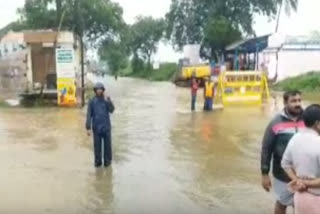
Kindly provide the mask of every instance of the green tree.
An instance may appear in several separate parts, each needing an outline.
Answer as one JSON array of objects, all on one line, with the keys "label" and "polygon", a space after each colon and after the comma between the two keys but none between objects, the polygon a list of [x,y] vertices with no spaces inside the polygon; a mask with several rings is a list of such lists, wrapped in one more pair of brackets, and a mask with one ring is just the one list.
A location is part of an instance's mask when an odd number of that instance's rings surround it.
[{"label": "green tree", "polygon": [[57,28],[58,26],[56,23],[56,10],[48,7],[49,3],[49,1],[45,0],[26,0],[23,8],[19,8],[18,11],[19,16],[20,14],[20,25],[27,29],[33,29],[38,28],[42,29],[53,28]]},{"label": "green tree", "polygon": [[107,62],[108,66],[111,71],[112,74],[115,75],[119,72],[120,69],[124,69],[128,66],[129,58],[129,53],[127,52],[127,48],[123,42],[119,41],[109,41],[105,40],[99,49],[99,55],[101,60]]},{"label": "green tree", "polygon": [[135,57],[142,59],[147,63],[148,69],[151,69],[151,58],[153,54],[157,51],[158,44],[163,37],[163,33],[165,28],[165,24],[164,20],[160,19],[155,19],[151,17],[138,17],[136,22],[131,26],[131,33],[132,37],[130,41],[130,47]]},{"label": "green tree", "polygon": [[132,70],[134,75],[138,76],[143,75],[143,76],[145,75],[144,71],[145,73],[145,65],[144,61],[135,54],[134,54],[132,59],[131,62],[132,66],[131,64]]},{"label": "green tree", "polygon": [[295,11],[297,10],[298,4],[298,0],[277,0],[277,4],[279,5],[283,5],[284,3],[285,7],[285,11],[288,13],[286,14],[290,14],[290,13],[292,10]]},{"label": "green tree", "polygon": [[100,60],[107,63],[112,74],[116,75],[121,69],[123,69],[127,68],[129,60],[130,54],[131,56],[130,42],[132,37],[131,36],[130,29],[128,25],[123,25],[123,26],[119,33],[119,36],[115,39],[106,38],[101,44],[99,48],[98,53],[100,57]]},{"label": "green tree", "polygon": [[[218,17],[220,18],[210,20],[207,24],[204,29],[204,38],[202,44],[201,53],[200,53],[203,58],[211,58],[216,60],[217,61],[223,52],[225,47],[231,43],[235,41],[240,40],[242,36],[239,28],[232,26],[232,24],[224,17]],[[206,53],[205,48],[205,47],[210,47]]]},{"label": "green tree", "polygon": [[[171,40],[176,49],[180,49],[187,44],[201,44],[203,49],[213,49],[210,53],[215,53],[225,47],[226,43],[232,42],[239,39],[239,31],[244,36],[254,35],[253,25],[255,15],[264,15],[270,17],[275,17],[279,6],[282,2],[282,0],[236,0],[172,0],[170,9],[166,16],[167,23],[168,23],[166,32],[167,38]],[[285,0],[289,1],[292,8],[296,8],[296,4],[292,4],[298,0]],[[228,32],[236,34],[226,39],[226,32]],[[214,58],[214,54],[210,54],[210,58]]]},{"label": "green tree", "polygon": [[22,26],[17,22],[12,22],[8,24],[7,25],[0,29],[0,39],[4,36],[10,31],[18,31],[24,29],[20,27]]},{"label": "green tree", "polygon": [[20,16],[19,24],[23,26],[26,29],[57,29],[61,23],[61,29],[70,30],[81,36],[85,36],[91,42],[103,41],[103,39],[115,37],[124,24],[122,17],[123,12],[121,7],[117,4],[109,0],[89,0],[91,1],[83,0],[26,0],[24,7],[20,8],[18,12]]}]

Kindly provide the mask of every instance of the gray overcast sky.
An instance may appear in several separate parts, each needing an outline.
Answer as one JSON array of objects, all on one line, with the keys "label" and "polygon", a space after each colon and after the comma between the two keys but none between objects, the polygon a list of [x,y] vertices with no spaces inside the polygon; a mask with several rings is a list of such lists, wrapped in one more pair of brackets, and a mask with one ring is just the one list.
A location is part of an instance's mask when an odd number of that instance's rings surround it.
[{"label": "gray overcast sky", "polygon": [[[312,30],[320,30],[320,0],[300,0],[299,5],[298,12],[293,14],[288,18],[283,12],[279,31],[282,33],[294,35],[300,35],[307,34]],[[161,17],[168,11],[171,0],[114,0],[115,2],[119,2],[124,10],[124,18],[128,23],[132,23],[137,15],[148,15],[156,17]],[[22,6],[25,0],[0,0],[0,28],[13,21],[17,18],[16,13],[17,8]],[[255,28],[259,36],[260,35],[270,33],[274,31],[275,26],[275,22],[269,22],[265,17],[257,17],[256,20]],[[156,59],[163,61],[176,61],[177,55],[172,51],[170,47],[164,45],[160,45],[160,50],[156,57]]]}]

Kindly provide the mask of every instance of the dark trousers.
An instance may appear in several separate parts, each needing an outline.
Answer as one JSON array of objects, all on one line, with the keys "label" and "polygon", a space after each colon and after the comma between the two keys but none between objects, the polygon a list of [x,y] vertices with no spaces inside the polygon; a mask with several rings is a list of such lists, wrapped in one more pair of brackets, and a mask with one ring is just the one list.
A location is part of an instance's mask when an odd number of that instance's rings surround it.
[{"label": "dark trousers", "polygon": [[196,98],[197,96],[196,95],[192,95],[191,104],[191,110],[194,111],[195,109],[196,102]]},{"label": "dark trousers", "polygon": [[103,157],[104,159],[104,163],[111,163],[112,159],[112,155],[111,136],[111,131],[105,131],[107,132],[100,133],[94,132],[94,151],[95,161],[95,165],[98,166],[102,165],[102,147],[104,147]]},{"label": "dark trousers", "polygon": [[212,111],[213,109],[213,98],[207,97],[205,98],[204,109],[206,111]]}]

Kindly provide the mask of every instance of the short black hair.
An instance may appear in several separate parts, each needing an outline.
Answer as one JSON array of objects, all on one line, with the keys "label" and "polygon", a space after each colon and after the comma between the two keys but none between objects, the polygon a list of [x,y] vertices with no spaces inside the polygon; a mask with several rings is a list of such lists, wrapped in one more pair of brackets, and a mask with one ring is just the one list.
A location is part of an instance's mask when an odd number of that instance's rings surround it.
[{"label": "short black hair", "polygon": [[316,121],[320,121],[320,105],[316,104],[311,104],[313,105],[308,106],[305,110],[302,116],[304,122],[306,127],[313,127],[311,126],[315,125]]},{"label": "short black hair", "polygon": [[290,91],[286,91],[283,96],[284,102],[287,103],[289,99],[289,97],[295,96],[297,95],[301,95],[302,93],[298,90],[288,90]]}]

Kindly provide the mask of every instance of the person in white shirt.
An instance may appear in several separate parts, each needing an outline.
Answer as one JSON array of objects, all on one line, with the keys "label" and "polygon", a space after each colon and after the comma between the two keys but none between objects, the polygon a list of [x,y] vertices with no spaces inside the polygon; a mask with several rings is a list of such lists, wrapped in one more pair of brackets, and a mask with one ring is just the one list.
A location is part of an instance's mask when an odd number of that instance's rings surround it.
[{"label": "person in white shirt", "polygon": [[295,214],[320,214],[320,135],[320,105],[315,104],[308,107],[303,114],[303,119],[306,129],[298,133],[290,140],[283,157],[281,164],[283,168],[292,180],[288,187],[290,190],[295,192],[294,200],[295,208]]}]

